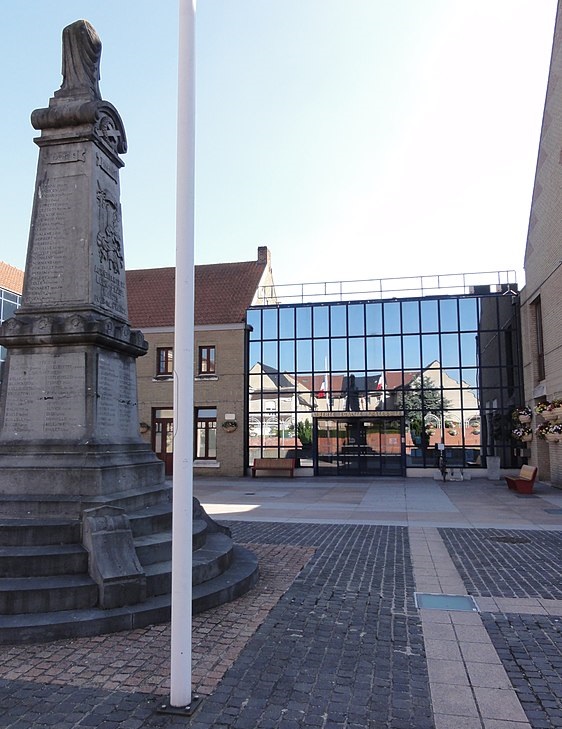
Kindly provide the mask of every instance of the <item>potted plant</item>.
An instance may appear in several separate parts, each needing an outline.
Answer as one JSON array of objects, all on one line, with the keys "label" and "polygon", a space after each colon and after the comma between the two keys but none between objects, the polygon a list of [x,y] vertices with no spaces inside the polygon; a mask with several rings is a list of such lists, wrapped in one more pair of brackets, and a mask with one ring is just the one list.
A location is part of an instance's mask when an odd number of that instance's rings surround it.
[{"label": "potted plant", "polygon": [[532,429],[526,425],[522,425],[512,430],[512,437],[523,442],[530,442],[533,436]]},{"label": "potted plant", "polygon": [[521,423],[530,423],[532,418],[532,412],[530,407],[525,406],[520,408],[517,408],[513,411],[512,416],[513,420],[518,421]]}]

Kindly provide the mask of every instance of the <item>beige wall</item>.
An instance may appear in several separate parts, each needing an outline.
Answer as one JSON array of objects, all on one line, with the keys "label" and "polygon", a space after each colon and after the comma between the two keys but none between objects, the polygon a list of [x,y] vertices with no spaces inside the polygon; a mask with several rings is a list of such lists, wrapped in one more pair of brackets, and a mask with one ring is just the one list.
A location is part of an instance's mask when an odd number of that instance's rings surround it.
[{"label": "beige wall", "polygon": [[[549,400],[562,398],[562,218],[562,89],[562,9],[559,3],[550,72],[540,142],[525,258],[526,285],[521,293],[521,313],[525,395],[526,403],[533,407],[542,397]],[[531,462],[539,467],[539,478],[562,486],[562,444],[549,445],[535,437],[531,446]],[[545,377],[541,380],[537,371],[536,322],[533,305],[539,295],[541,300],[543,331]],[[533,423],[535,427],[542,419],[534,414]]]},{"label": "beige wall", "polygon": [[[243,326],[228,326],[224,328],[212,328],[195,331],[194,362],[195,381],[194,386],[194,407],[217,407],[217,460],[201,466],[195,465],[194,474],[204,476],[244,476],[244,462],[245,444],[244,439],[247,405],[244,372],[245,332]],[[149,353],[137,361],[138,400],[140,421],[152,424],[152,409],[173,407],[173,380],[156,379],[156,352],[158,347],[171,347],[174,342],[174,332],[148,330],[143,333],[149,344]],[[216,346],[216,376],[197,377],[198,351],[199,346]],[[228,432],[221,426],[227,414],[234,414],[239,427],[233,432]],[[151,442],[151,430],[142,437]]]}]

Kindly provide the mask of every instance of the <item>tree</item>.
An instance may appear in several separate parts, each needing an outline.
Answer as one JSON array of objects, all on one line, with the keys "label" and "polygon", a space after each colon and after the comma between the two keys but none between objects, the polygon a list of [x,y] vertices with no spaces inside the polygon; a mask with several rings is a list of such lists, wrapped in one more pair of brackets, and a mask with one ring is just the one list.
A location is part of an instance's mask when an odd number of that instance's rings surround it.
[{"label": "tree", "polygon": [[411,432],[418,436],[425,433],[424,423],[426,415],[433,414],[439,417],[450,407],[450,401],[442,395],[442,390],[432,382],[429,377],[425,376],[421,380],[417,380],[397,395],[396,402],[397,407],[404,410]]},{"label": "tree", "polygon": [[311,445],[312,441],[312,425],[309,419],[307,418],[303,421],[299,421],[297,425],[297,436],[303,446]]}]

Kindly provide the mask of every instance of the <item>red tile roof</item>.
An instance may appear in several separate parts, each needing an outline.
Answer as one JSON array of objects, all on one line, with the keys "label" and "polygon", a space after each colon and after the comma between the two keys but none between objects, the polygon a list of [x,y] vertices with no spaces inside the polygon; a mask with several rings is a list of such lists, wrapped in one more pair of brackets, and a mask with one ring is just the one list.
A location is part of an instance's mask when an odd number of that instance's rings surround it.
[{"label": "red tile roof", "polygon": [[[195,325],[205,325],[239,323],[244,321],[247,308],[251,305],[267,263],[261,256],[258,261],[203,265],[195,266]],[[127,270],[127,283],[129,318],[133,327],[141,328],[174,326],[175,268],[170,268]]]},{"label": "red tile roof", "polygon": [[0,261],[0,288],[16,294],[21,294],[23,290],[24,271],[23,271],[4,262]]}]

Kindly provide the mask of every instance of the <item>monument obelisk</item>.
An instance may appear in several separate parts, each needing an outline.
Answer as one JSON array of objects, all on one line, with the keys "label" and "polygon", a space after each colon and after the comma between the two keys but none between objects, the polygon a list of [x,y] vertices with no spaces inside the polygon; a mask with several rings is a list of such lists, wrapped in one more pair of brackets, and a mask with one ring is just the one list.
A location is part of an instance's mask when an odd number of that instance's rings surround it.
[{"label": "monument obelisk", "polygon": [[34,110],[30,121],[42,135],[35,140],[40,149],[21,308],[0,326],[0,342],[8,351],[0,404],[0,495],[8,496],[47,495],[55,510],[57,500],[74,500],[78,509],[93,498],[97,504],[120,493],[145,489],[164,482],[163,465],[140,436],[137,406],[136,358],[145,354],[148,347],[141,332],[129,327],[121,216],[119,172],[127,147],[124,126],[115,107],[101,98],[99,83],[101,43],[92,25],[81,19],[63,30],[62,86],[52,97],[47,108]]}]

